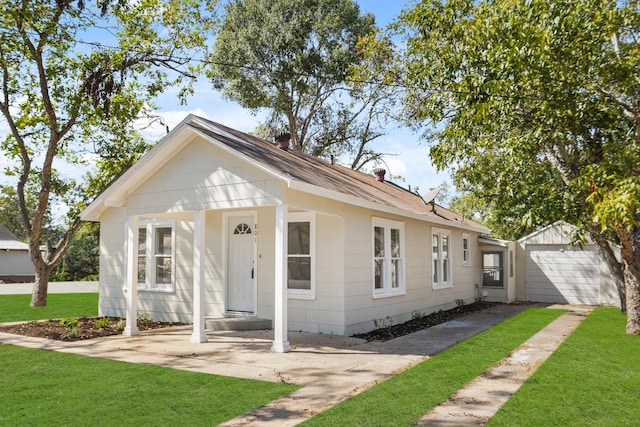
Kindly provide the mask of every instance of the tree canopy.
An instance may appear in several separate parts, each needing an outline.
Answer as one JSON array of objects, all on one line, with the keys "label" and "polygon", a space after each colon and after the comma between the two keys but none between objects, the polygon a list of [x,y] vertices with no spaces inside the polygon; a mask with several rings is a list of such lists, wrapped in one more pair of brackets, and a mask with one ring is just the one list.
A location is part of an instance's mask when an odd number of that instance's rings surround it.
[{"label": "tree canopy", "polygon": [[293,148],[317,156],[349,154],[353,169],[358,169],[369,161],[377,159],[379,154],[367,149],[366,144],[383,134],[381,123],[385,122],[386,107],[392,94],[381,86],[364,89],[363,85],[348,85],[347,80],[352,68],[363,60],[358,47],[358,42],[375,31],[374,16],[361,13],[358,4],[351,0],[233,0],[226,7],[225,15],[215,43],[214,50],[207,60],[211,65],[207,73],[216,88],[222,90],[226,97],[249,109],[256,111],[263,109],[269,112],[271,118],[260,129],[261,136],[272,137],[264,134],[285,127],[290,131]]},{"label": "tree canopy", "polygon": [[[204,47],[213,22],[212,3],[193,0],[144,0],[133,2],[118,0],[98,0],[91,2],[80,0],[2,1],[3,12],[0,16],[0,111],[10,130],[1,144],[2,153],[14,163],[5,173],[13,177],[21,225],[29,242],[31,258],[37,272],[32,305],[46,305],[46,286],[51,270],[67,251],[72,235],[79,225],[78,214],[84,203],[102,189],[111,179],[133,163],[148,147],[135,130],[135,121],[145,117],[153,108],[153,98],[170,86],[181,85],[183,95],[189,92],[189,80],[196,77],[197,69],[189,59]],[[59,241],[51,241],[43,226],[52,200],[60,201],[71,207],[67,220],[67,230]],[[94,162],[96,167],[80,182],[60,174],[54,165],[63,162],[80,165]],[[51,250],[44,253],[38,248],[47,243]]]},{"label": "tree canopy", "polygon": [[[590,233],[599,246],[618,280],[620,295],[628,316],[627,331],[640,334],[640,126],[640,10],[637,0],[516,0],[423,0],[402,13],[397,27],[407,36],[407,113],[413,124],[431,123],[432,158],[439,168],[453,168],[455,185],[491,208],[489,214],[496,223],[518,224],[522,233],[560,218],[576,224]],[[620,242],[622,249],[622,263],[615,259],[610,241]]]}]

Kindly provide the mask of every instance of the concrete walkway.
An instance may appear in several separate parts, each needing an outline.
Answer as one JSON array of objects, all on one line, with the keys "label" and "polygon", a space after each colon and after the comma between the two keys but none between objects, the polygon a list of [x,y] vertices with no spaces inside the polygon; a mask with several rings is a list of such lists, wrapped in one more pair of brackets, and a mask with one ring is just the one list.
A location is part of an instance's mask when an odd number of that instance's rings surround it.
[{"label": "concrete walkway", "polygon": [[482,375],[471,382],[445,402],[421,418],[415,425],[440,426],[473,426],[482,425],[488,421],[502,406],[562,343],[584,319],[591,312],[591,308],[581,307],[569,307],[569,311],[548,325],[527,341],[509,356],[502,360]]},{"label": "concrete walkway", "polygon": [[[259,380],[297,384],[303,388],[291,394],[225,423],[226,426],[254,425],[269,426],[292,426],[397,373],[530,307],[517,305],[499,305],[493,308],[466,316],[450,322],[389,341],[368,343],[359,339],[318,334],[290,333],[289,338],[293,351],[286,354],[271,353],[270,349],[273,337],[272,331],[208,332],[209,342],[199,344],[190,344],[191,327],[181,327],[143,332],[137,337],[117,336],[69,343],[0,333],[0,343],[71,353],[94,357]],[[568,327],[549,330],[541,339],[542,343],[549,341],[552,335],[568,336]],[[499,395],[506,382],[495,382],[495,393]]]}]

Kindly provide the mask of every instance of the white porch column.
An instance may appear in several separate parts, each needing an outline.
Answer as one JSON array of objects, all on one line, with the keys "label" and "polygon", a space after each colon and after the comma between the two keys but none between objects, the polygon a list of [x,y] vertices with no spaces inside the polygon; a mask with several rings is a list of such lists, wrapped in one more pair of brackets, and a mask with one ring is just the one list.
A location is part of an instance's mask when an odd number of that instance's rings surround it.
[{"label": "white porch column", "polygon": [[126,271],[126,325],[122,335],[131,336],[135,336],[140,334],[137,325],[137,308],[138,256],[139,216],[128,216],[127,229],[127,248]]},{"label": "white porch column", "polygon": [[276,205],[275,235],[275,294],[274,317],[274,340],[271,349],[272,352],[277,352],[282,353],[292,351],[287,336],[287,245],[288,224],[287,217],[288,205]]},{"label": "white porch column", "polygon": [[194,253],[193,266],[193,332],[190,339],[191,343],[205,343],[208,339],[205,330],[204,301],[204,270],[205,248],[205,235],[206,215],[206,211],[194,211],[194,228],[193,249]]}]

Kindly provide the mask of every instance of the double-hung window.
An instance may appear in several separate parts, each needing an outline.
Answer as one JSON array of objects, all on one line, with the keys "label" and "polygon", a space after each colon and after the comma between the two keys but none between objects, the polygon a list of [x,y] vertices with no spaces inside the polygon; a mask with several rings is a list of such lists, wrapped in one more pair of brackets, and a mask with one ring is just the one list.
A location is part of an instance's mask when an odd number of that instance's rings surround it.
[{"label": "double-hung window", "polygon": [[401,222],[394,221],[377,218],[373,218],[373,269],[374,282],[373,291],[374,297],[378,296],[389,296],[397,294],[403,294],[405,291],[404,276],[404,228]]},{"label": "double-hung window", "polygon": [[450,231],[441,229],[434,228],[432,231],[432,262],[433,284],[433,289],[437,289],[448,288],[452,286],[451,274],[450,251],[451,238],[450,237]]},{"label": "double-hung window", "polygon": [[288,296],[293,298],[308,299],[315,299],[315,216],[313,213],[299,212],[288,214],[288,241],[287,252],[288,256],[287,261],[288,267],[287,278]]},{"label": "double-hung window", "polygon": [[174,291],[174,258],[175,236],[173,223],[169,222],[146,222],[139,228],[138,243],[138,290]]},{"label": "double-hung window", "polygon": [[470,258],[470,238],[469,234],[463,232],[462,237],[462,260],[463,266],[470,266],[471,263]]}]

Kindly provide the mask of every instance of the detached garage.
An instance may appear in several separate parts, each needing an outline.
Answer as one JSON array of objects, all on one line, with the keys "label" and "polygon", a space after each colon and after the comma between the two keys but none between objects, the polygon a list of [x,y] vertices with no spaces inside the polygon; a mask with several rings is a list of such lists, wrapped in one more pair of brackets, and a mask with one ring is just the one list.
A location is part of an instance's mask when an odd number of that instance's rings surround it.
[{"label": "detached garage", "polygon": [[595,305],[619,305],[617,291],[607,265],[602,258],[596,245],[589,240],[580,248],[571,246],[571,241],[576,228],[568,223],[559,221],[536,232],[518,241],[517,258],[519,265],[517,269],[518,275],[517,299],[525,301]]}]

